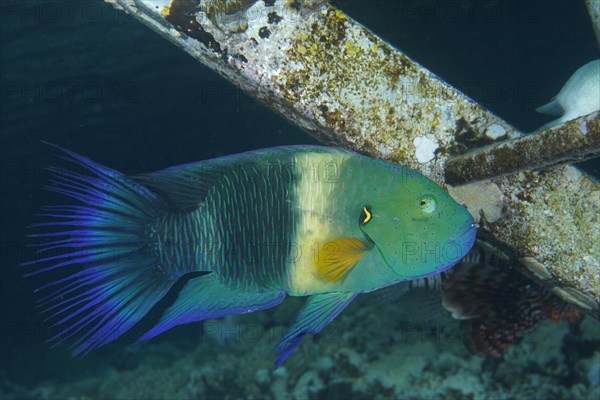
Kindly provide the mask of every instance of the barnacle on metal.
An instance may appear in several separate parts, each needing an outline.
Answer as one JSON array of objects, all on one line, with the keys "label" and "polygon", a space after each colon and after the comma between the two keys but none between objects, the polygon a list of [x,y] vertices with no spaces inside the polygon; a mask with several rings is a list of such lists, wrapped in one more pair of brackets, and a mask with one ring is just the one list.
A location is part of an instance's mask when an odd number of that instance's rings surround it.
[{"label": "barnacle on metal", "polygon": [[222,31],[230,33],[242,32],[246,30],[248,26],[248,20],[245,14],[246,10],[258,0],[200,0],[200,9],[205,11],[209,19]]},{"label": "barnacle on metal", "polygon": [[[375,156],[403,163],[446,186],[445,160],[497,142],[522,137],[522,133],[378,37],[335,7],[320,0],[204,1],[194,0],[106,0],[114,3],[206,65],[222,75],[323,142],[337,144]],[[492,247],[502,248],[514,258],[521,260],[520,267],[559,295],[597,317],[600,313],[599,251],[600,223],[600,189],[598,183],[574,167],[561,165],[540,171],[538,162],[528,170],[518,171],[502,169],[482,176],[492,178],[485,181],[449,188],[453,196],[460,197],[480,220],[480,231]],[[593,116],[586,124],[598,124]],[[572,136],[566,135],[563,140],[570,141]],[[236,21],[229,26],[230,16]],[[598,1],[587,0],[593,6]],[[481,197],[482,187],[487,195]]]}]

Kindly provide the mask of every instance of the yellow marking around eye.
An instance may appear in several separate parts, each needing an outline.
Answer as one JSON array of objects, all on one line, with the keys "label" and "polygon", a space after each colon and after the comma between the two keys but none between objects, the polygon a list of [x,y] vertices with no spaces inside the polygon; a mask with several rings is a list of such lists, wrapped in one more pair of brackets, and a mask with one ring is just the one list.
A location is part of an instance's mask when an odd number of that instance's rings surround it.
[{"label": "yellow marking around eye", "polygon": [[363,225],[370,221],[371,217],[371,213],[368,211],[366,207],[364,207],[363,210],[366,215],[366,216],[363,222],[362,223]]}]

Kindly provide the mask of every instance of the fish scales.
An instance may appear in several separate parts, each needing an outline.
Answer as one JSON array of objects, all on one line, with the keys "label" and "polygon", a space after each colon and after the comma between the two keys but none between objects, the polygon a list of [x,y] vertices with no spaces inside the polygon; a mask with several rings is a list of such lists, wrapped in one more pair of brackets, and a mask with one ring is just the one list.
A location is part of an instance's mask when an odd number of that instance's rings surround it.
[{"label": "fish scales", "polygon": [[[216,251],[206,259],[206,269],[218,272],[225,279],[240,284],[243,279],[243,284],[264,288],[272,288],[273,284],[280,285],[286,272],[284,268],[287,254],[283,251],[291,241],[294,215],[285,212],[286,193],[291,190],[291,184],[286,184],[280,174],[274,174],[270,182],[258,178],[269,171],[255,164],[248,166],[235,166],[231,172],[226,172],[223,185],[216,185],[214,191],[225,195],[215,197],[208,195],[204,200],[207,212],[216,223],[209,239],[214,245]],[[237,168],[244,168],[247,180],[237,172]]]}]

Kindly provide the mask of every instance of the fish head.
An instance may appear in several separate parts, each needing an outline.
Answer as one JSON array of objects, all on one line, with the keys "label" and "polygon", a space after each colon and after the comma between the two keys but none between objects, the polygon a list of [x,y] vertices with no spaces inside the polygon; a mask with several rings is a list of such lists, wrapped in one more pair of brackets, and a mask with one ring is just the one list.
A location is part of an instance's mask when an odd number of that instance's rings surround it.
[{"label": "fish head", "polygon": [[476,231],[473,219],[469,212],[435,183],[426,177],[414,171],[399,166],[394,176],[386,176],[390,173],[378,174],[367,182],[367,200],[360,212],[359,227],[367,239],[389,267],[404,280],[413,279],[437,274],[453,266],[468,253],[475,241]]}]

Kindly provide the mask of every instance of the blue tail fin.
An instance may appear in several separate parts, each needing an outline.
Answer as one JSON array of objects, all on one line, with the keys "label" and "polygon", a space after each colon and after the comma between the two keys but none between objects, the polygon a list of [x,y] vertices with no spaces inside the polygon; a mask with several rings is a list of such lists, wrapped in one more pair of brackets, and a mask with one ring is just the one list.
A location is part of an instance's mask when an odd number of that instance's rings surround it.
[{"label": "blue tail fin", "polygon": [[153,223],[166,207],[159,196],[124,175],[67,150],[61,149],[73,169],[51,168],[51,185],[46,189],[76,199],[80,205],[44,207],[41,216],[49,217],[51,221],[33,225],[40,232],[29,236],[40,240],[37,259],[23,264],[32,270],[27,275],[43,274],[57,276],[56,280],[38,289],[46,294],[38,303],[58,332],[49,340],[57,344],[69,339],[73,341],[74,354],[85,354],[116,339],[132,327],[160,300],[179,277],[164,270],[155,256],[152,238]]}]

